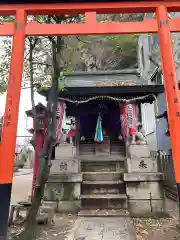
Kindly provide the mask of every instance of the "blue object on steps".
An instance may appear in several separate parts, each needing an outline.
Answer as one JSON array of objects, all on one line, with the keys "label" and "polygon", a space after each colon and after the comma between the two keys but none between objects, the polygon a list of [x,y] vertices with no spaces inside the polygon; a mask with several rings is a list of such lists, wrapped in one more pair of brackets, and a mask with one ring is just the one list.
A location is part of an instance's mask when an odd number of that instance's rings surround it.
[{"label": "blue object on steps", "polygon": [[102,122],[100,114],[99,115],[97,121],[96,129],[94,141],[99,142],[97,143],[101,143],[103,140],[102,124]]}]

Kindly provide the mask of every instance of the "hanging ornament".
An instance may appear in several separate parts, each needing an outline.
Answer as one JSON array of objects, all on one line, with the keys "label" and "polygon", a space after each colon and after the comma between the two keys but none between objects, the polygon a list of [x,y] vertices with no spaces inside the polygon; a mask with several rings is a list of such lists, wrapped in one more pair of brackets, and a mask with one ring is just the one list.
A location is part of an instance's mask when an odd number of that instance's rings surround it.
[{"label": "hanging ornament", "polygon": [[102,124],[102,120],[100,112],[97,120],[96,129],[94,140],[95,142],[99,143],[103,142],[103,137]]}]

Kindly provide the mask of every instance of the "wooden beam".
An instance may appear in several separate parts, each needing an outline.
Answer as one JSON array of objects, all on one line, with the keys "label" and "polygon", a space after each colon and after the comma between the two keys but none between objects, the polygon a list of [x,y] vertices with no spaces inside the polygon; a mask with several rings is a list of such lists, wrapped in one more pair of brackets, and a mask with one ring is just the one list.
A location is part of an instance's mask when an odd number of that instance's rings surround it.
[{"label": "wooden beam", "polygon": [[[48,36],[59,35],[87,35],[93,34],[91,35],[98,34],[130,34],[137,33],[135,34],[148,33],[157,33],[157,24],[156,20],[149,19],[141,22],[130,22],[108,23],[95,23],[97,22],[90,23],[90,22],[83,24],[46,24],[28,23],[26,27],[26,36],[45,36],[50,35]],[[0,36],[13,36],[14,32],[14,23],[0,23]],[[169,20],[170,32],[180,32],[180,18],[176,18]]]},{"label": "wooden beam", "polygon": [[45,36],[50,35],[48,36],[59,35],[85,35],[112,34],[130,34],[137,33],[135,34],[142,33],[153,33],[157,32],[157,25],[156,20],[144,20],[146,21],[138,22],[129,22],[107,23],[98,23],[94,21],[83,24],[41,24],[31,23],[27,24],[26,31],[26,35],[37,36]]},{"label": "wooden beam", "polygon": [[112,13],[142,13],[155,12],[157,7],[162,5],[166,6],[168,11],[171,12],[180,12],[180,1],[174,1],[151,1],[129,2],[116,2],[84,3],[63,3],[55,4],[50,3],[48,4],[1,4],[0,7],[0,15],[14,15],[17,9],[23,9],[29,13],[27,14],[35,15],[39,15],[66,14],[78,14],[88,12],[95,12],[99,14]]},{"label": "wooden beam", "polygon": [[173,19],[169,19],[169,27],[171,32],[180,32],[180,18],[175,18]]},{"label": "wooden beam", "polygon": [[12,23],[0,23],[0,36],[12,36],[14,33],[14,24]]}]

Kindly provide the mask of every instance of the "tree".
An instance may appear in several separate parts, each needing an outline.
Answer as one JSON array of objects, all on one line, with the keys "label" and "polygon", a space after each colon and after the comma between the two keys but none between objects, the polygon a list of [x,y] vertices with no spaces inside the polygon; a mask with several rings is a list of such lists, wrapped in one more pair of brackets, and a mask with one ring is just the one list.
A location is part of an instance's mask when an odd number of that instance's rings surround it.
[{"label": "tree", "polygon": [[83,51],[82,55],[84,67],[84,70],[89,71],[94,70],[92,71],[107,70],[115,70],[127,68],[137,67],[137,36],[130,35],[126,35],[112,36],[106,35],[108,36],[88,36],[83,38],[87,38],[82,42],[84,42],[82,46]]}]

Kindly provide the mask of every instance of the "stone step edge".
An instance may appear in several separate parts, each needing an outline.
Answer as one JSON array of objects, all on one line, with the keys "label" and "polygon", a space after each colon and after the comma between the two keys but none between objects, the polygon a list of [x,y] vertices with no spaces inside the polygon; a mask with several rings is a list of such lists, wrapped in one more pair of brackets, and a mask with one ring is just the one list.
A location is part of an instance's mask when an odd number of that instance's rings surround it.
[{"label": "stone step edge", "polygon": [[129,173],[123,173],[123,181],[126,182],[142,182],[146,181],[144,182],[163,181],[164,179],[164,174],[159,172],[155,173],[147,173],[143,172],[145,173],[139,172],[133,172]]},{"label": "stone step edge", "polygon": [[116,210],[112,211],[113,210],[104,209],[106,210],[80,210],[80,213],[79,211],[78,216],[83,217],[129,217],[130,215],[128,211],[124,212]]},{"label": "stone step edge", "polygon": [[81,162],[81,164],[88,163],[94,164],[93,163],[97,164],[102,163],[100,164],[105,163],[113,163],[124,162],[126,160],[125,156],[123,157],[119,156],[118,158],[114,158],[108,159],[109,158],[104,159],[106,158],[102,159],[94,158],[91,160],[92,159],[87,159],[79,158],[79,159]]},{"label": "stone step edge", "polygon": [[79,160],[82,162],[99,162],[97,163],[102,162],[109,162],[113,161],[115,162],[120,161],[120,163],[123,159],[126,160],[126,156],[120,155],[116,156],[118,155],[110,157],[105,156],[101,157],[95,157],[97,156],[93,157],[89,156],[91,157],[78,157],[78,161]]},{"label": "stone step edge", "polygon": [[107,172],[109,171],[105,171],[103,172],[81,172],[81,174],[93,174],[91,175],[96,174],[96,175],[99,174],[103,174],[101,173],[106,174],[110,174],[108,173],[113,174],[120,174],[121,176],[122,172],[118,171],[111,171]]},{"label": "stone step edge", "polygon": [[118,180],[120,181],[83,181],[82,184],[85,185],[116,185],[124,183],[122,180]]},{"label": "stone step edge", "polygon": [[95,200],[102,199],[121,199],[125,200],[127,199],[127,195],[125,194],[82,194],[80,197],[80,199],[97,199]]}]

